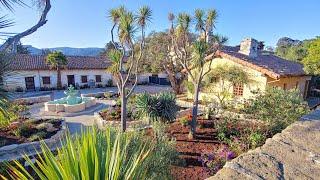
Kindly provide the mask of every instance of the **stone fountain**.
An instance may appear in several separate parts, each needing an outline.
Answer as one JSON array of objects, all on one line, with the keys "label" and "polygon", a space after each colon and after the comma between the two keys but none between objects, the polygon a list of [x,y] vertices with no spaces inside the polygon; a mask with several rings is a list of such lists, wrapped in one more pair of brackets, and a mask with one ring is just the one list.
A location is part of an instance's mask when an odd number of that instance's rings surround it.
[{"label": "stone fountain", "polygon": [[45,105],[45,111],[50,112],[65,112],[70,113],[79,112],[85,110],[85,109],[90,107],[96,105],[96,98],[92,97],[84,97],[78,96],[79,92],[79,91],[75,89],[71,84],[65,92],[64,90],[64,94],[68,97],[66,97],[52,101],[46,102]]}]

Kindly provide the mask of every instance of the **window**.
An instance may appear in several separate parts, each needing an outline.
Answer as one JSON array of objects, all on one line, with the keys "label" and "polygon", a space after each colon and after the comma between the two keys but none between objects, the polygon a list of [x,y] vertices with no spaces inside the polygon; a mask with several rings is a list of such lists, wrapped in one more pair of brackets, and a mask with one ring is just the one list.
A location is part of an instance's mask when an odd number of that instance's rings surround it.
[{"label": "window", "polygon": [[96,82],[102,82],[101,77],[101,75],[97,75],[95,76],[96,78]]},{"label": "window", "polygon": [[42,77],[43,86],[44,85],[50,85],[51,84],[50,77],[48,76],[44,76],[46,77]]},{"label": "window", "polygon": [[288,84],[284,83],[283,88],[283,90],[286,90],[287,89],[287,85]]},{"label": "window", "polygon": [[234,84],[233,85],[233,94],[236,96],[243,96],[243,84],[241,83],[236,83]]},{"label": "window", "polygon": [[81,76],[81,82],[83,83],[87,83],[87,76]]}]

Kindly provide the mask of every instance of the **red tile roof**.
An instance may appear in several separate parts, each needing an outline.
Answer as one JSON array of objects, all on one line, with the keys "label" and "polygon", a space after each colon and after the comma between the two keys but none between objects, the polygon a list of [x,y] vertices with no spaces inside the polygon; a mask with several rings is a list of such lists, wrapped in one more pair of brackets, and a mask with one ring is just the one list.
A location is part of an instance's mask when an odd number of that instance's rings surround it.
[{"label": "red tile roof", "polygon": [[249,56],[242,54],[238,52],[239,48],[239,46],[234,47],[226,46],[223,49],[217,53],[223,57],[231,60],[235,62],[249,67],[265,74],[271,77],[271,78],[278,79],[281,77],[302,76],[308,75],[304,72],[303,68],[303,65],[297,62],[287,60],[274,55],[269,53],[270,54],[265,54],[261,53],[255,58],[250,58]]},{"label": "red tile roof", "polygon": [[[40,55],[16,55],[12,60],[10,66],[12,70],[49,70],[50,66],[46,63],[46,56]],[[67,56],[68,63],[66,67],[68,69],[105,69],[110,65],[110,61],[109,61],[105,58],[100,57],[78,56]]]}]

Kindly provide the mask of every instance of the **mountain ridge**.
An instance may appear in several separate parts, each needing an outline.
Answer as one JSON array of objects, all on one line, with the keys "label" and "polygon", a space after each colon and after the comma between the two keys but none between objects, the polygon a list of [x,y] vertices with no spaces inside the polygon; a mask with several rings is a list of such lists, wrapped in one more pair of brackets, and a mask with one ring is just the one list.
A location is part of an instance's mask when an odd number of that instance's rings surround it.
[{"label": "mountain ridge", "polygon": [[26,47],[30,53],[30,54],[35,55],[41,55],[44,49],[45,50],[56,51],[60,51],[64,54],[68,56],[98,56],[104,49],[105,48],[91,47],[83,48],[65,47],[44,48],[38,48],[34,47],[31,45],[24,45],[25,49]]}]

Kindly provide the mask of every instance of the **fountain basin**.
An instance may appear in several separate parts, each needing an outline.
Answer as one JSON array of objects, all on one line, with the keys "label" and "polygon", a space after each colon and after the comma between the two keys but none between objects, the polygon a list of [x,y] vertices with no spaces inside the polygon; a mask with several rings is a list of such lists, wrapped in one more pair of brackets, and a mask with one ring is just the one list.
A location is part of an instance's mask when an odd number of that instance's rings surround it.
[{"label": "fountain basin", "polygon": [[96,98],[92,97],[79,97],[81,101],[80,103],[76,104],[67,104],[67,100],[66,98],[62,98],[57,100],[47,102],[44,104],[45,108],[45,111],[50,112],[65,112],[70,113],[79,112],[84,110],[92,106],[96,105]]}]

